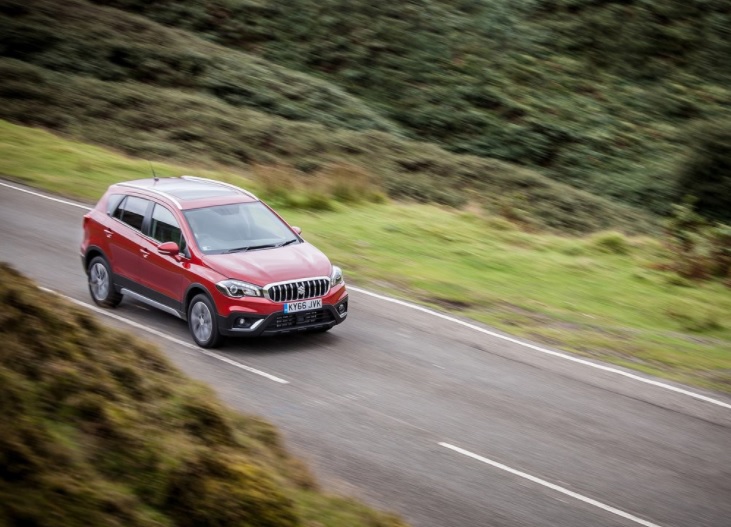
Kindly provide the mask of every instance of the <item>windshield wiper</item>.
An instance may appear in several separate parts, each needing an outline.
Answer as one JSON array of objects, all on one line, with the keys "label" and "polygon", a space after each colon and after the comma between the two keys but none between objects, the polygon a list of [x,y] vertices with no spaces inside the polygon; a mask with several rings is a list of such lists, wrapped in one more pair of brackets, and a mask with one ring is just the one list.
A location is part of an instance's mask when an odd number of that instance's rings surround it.
[{"label": "windshield wiper", "polygon": [[247,246],[244,246],[240,247],[229,249],[224,252],[228,253],[241,252],[245,252],[252,248],[253,247]]},{"label": "windshield wiper", "polygon": [[260,245],[252,246],[247,246],[236,248],[230,249],[226,251],[227,253],[240,252],[245,252],[245,251],[261,249],[278,247],[281,245],[275,244],[264,244]]},{"label": "windshield wiper", "polygon": [[280,244],[275,245],[275,247],[282,247],[296,242],[298,241],[295,237],[295,239],[288,240],[284,242],[278,243]]},{"label": "windshield wiper", "polygon": [[298,241],[297,239],[287,240],[287,241],[274,244],[265,244],[253,246],[246,246],[234,248],[227,250],[226,253],[245,252],[251,250],[263,249],[268,248],[278,248]]}]

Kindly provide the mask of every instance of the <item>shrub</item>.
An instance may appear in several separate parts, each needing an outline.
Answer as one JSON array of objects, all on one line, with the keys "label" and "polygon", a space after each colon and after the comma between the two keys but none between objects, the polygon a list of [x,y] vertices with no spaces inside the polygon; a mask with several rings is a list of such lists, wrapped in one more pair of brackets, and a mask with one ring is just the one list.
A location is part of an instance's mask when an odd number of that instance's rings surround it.
[{"label": "shrub", "polygon": [[601,251],[613,254],[624,255],[628,254],[630,251],[630,245],[626,237],[622,233],[614,231],[606,231],[592,235],[591,242],[594,247]]},{"label": "shrub", "polygon": [[454,207],[460,207],[467,203],[467,197],[462,190],[450,186],[442,185],[434,177],[421,173],[416,173],[407,177],[392,175],[386,179],[385,185],[388,193],[391,197],[412,200],[425,203],[429,202],[433,202]]},{"label": "shrub", "polygon": [[718,330],[723,329],[719,313],[695,309],[690,306],[675,306],[666,310],[666,315],[678,322],[683,330],[698,333]]},{"label": "shrub", "polygon": [[176,524],[182,527],[195,527],[201,525],[243,527],[294,527],[300,524],[295,513],[293,504],[280,490],[266,473],[243,458],[201,454],[195,458],[188,460],[171,475],[166,505]]},{"label": "shrub", "polygon": [[667,222],[668,243],[674,258],[671,267],[683,277],[696,279],[712,277],[731,278],[731,226],[719,223],[712,225],[694,211],[692,201],[681,205],[675,205],[673,215]]},{"label": "shrub", "polygon": [[690,129],[691,151],[679,172],[677,186],[677,197],[681,199],[688,196],[695,198],[695,211],[708,218],[724,222],[731,222],[731,120],[722,121],[718,120],[698,123]]},{"label": "shrub", "polygon": [[315,178],[320,181],[320,186],[324,187],[335,200],[345,203],[354,203],[366,201],[375,201],[382,194],[374,176],[363,168],[349,163],[333,163],[325,166],[315,174]]}]

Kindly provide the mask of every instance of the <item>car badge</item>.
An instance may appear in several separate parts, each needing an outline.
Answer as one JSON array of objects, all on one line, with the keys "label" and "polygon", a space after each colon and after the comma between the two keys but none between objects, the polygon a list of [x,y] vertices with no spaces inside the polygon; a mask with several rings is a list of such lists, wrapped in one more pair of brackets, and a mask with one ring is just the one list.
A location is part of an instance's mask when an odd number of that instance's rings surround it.
[{"label": "car badge", "polygon": [[297,289],[299,296],[304,296],[305,292],[305,288],[304,285],[300,284]]}]

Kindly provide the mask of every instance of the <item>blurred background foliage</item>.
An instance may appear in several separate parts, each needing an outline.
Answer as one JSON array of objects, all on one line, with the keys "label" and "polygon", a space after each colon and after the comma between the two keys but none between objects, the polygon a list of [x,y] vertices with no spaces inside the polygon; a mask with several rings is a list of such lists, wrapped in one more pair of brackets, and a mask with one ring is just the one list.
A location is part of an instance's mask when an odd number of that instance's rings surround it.
[{"label": "blurred background foliage", "polygon": [[180,2],[146,2],[131,0],[112,0],[101,2],[143,14],[164,24],[185,28],[225,46],[246,51],[273,62],[326,79],[362,99],[387,118],[397,123],[409,137],[437,143],[454,152],[492,157],[536,168],[549,176],[584,189],[666,214],[674,195],[675,164],[686,155],[685,124],[731,114],[731,13],[725,0],[534,0],[367,2],[332,0]]},{"label": "blurred background foliage", "polygon": [[[725,184],[692,161],[713,146],[721,163],[729,147],[712,138],[731,121],[731,13],[723,0],[662,1],[538,0],[426,0],[388,3],[335,0],[215,0],[209,1],[71,0],[62,4],[48,0],[0,0],[0,118],[45,127],[144,157],[244,166],[287,164],[303,179],[329,165],[345,163],[368,172],[387,195],[461,207],[474,200],[491,209],[524,209],[535,225],[574,232],[616,228],[628,231],[653,230],[652,214],[666,214],[687,194],[709,195],[706,187]],[[731,209],[731,195],[715,193],[715,200],[698,199],[699,212],[713,216]]]}]

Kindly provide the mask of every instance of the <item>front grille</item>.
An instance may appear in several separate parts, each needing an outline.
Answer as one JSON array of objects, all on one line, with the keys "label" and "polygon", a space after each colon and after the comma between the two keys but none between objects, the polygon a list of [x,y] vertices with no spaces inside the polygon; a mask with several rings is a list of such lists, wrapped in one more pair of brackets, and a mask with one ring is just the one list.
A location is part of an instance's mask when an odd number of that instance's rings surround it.
[{"label": "front grille", "polygon": [[325,278],[315,278],[270,285],[265,288],[270,300],[277,302],[286,302],[302,300],[324,296],[329,292],[330,284],[330,280]]},{"label": "front grille", "polygon": [[300,313],[284,314],[276,316],[270,323],[267,328],[269,330],[282,329],[319,323],[329,322],[333,320],[332,314],[326,310],[315,310],[317,311],[312,311]]}]

